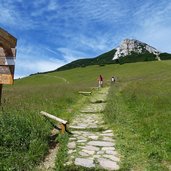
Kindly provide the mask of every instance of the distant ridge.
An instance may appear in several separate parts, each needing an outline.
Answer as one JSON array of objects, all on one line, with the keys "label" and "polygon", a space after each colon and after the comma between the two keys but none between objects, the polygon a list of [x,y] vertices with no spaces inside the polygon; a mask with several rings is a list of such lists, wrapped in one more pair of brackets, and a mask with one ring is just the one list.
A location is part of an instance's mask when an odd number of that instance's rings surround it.
[{"label": "distant ridge", "polygon": [[74,68],[79,67],[85,67],[91,65],[98,65],[102,66],[106,64],[111,64],[116,62],[113,59],[113,57],[116,51],[116,49],[112,49],[112,50],[98,56],[94,58],[79,59],[72,62],[61,67],[54,71],[60,71]]},{"label": "distant ridge", "polygon": [[75,68],[80,67],[84,67],[92,65],[96,65],[103,66],[107,64],[119,64],[130,63],[148,61],[167,60],[171,59],[171,54],[167,53],[163,53],[151,46],[138,40],[132,39],[124,39],[118,47],[113,49],[94,58],[90,58],[80,59],[74,61],[52,71],[46,72],[43,73],[48,73],[53,72],[66,70]]}]

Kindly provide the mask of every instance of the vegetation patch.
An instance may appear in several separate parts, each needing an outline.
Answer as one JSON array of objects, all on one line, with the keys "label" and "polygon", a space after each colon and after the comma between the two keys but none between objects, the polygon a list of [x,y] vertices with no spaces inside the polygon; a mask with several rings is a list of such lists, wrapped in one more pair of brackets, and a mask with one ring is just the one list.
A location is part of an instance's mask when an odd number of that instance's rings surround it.
[{"label": "vegetation patch", "polygon": [[36,75],[22,79],[16,80],[14,86],[4,86],[3,93],[2,106],[0,112],[0,168],[5,171],[10,170],[33,170],[34,166],[38,164],[44,158],[48,151],[48,145],[50,132],[52,128],[51,124],[38,113],[44,111],[66,120],[71,121],[75,114],[86,101],[87,96],[83,96],[77,93],[80,91],[90,91],[90,88],[98,85],[97,79],[100,73],[104,76],[104,85],[109,85],[111,77],[115,76],[117,81],[116,86],[112,87],[109,100],[105,115],[105,122],[110,125],[117,137],[117,144],[123,157],[123,169],[136,168],[143,171],[145,167],[150,170],[164,170],[166,166],[169,166],[171,161],[171,149],[170,134],[171,130],[170,115],[171,79],[170,70],[171,64],[169,59],[164,61],[146,62],[131,63],[122,65],[106,65],[102,67],[95,65],[87,67],[76,68],[66,71],[55,72],[46,74]]},{"label": "vegetation patch", "polygon": [[[171,90],[171,77],[170,73],[167,67],[167,65],[163,71],[162,66],[157,72],[157,68],[154,64],[153,70],[145,77],[143,76],[138,78],[125,81],[123,78],[124,75],[121,75],[120,82],[111,87],[110,94],[107,105],[106,110],[104,115],[105,119],[113,129],[117,139],[117,148],[119,149],[122,156],[122,163],[121,170],[157,170],[168,170],[164,162],[171,163],[171,139],[170,141],[171,133],[171,98],[170,94]],[[145,75],[146,71],[142,74]],[[165,73],[165,76],[162,75]],[[139,72],[138,70],[135,71]]]}]

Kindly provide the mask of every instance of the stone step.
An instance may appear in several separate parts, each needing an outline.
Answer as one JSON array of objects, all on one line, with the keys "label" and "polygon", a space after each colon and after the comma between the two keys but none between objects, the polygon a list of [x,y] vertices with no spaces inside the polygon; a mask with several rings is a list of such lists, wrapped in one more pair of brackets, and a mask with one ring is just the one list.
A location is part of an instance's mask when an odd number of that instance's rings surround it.
[{"label": "stone step", "polygon": [[81,131],[73,131],[73,133],[72,137],[70,137],[68,145],[69,150],[68,151],[68,161],[65,165],[73,165],[80,166],[88,168],[100,168],[110,170],[117,170],[119,169],[119,165],[120,159],[118,154],[115,149],[115,141],[114,136],[112,130],[107,130],[99,132]]}]

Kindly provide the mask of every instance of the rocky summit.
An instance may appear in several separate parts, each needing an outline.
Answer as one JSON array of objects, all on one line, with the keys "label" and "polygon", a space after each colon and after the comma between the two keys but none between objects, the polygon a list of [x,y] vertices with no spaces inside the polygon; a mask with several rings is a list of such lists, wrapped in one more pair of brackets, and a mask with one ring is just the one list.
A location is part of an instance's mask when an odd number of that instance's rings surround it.
[{"label": "rocky summit", "polygon": [[121,57],[128,56],[126,55],[131,55],[132,53],[132,52],[140,54],[143,53],[147,52],[150,53],[155,54],[157,57],[160,53],[160,51],[159,51],[155,48],[147,44],[137,40],[133,39],[126,39],[122,41],[119,47],[116,48],[116,53],[114,55],[113,60],[119,59]]}]

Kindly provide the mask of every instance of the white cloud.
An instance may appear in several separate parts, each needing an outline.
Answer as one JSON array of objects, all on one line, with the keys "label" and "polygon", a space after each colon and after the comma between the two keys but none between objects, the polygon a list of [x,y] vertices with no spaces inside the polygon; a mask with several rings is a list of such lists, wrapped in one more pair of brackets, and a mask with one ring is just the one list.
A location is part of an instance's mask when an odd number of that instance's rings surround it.
[{"label": "white cloud", "polygon": [[55,0],[50,0],[50,1],[47,7],[48,10],[51,11],[57,10],[59,6]]},{"label": "white cloud", "polygon": [[15,72],[17,77],[26,76],[34,73],[41,72],[50,71],[56,69],[61,66],[65,64],[66,63],[62,60],[57,59],[53,57],[48,53],[47,54],[45,49],[43,46],[37,46],[31,45],[23,42],[20,45],[21,41],[18,45],[18,50],[17,52]]},{"label": "white cloud", "polygon": [[154,3],[148,2],[146,3],[138,9],[139,11],[135,13],[135,17],[137,18],[136,23],[138,28],[133,34],[136,38],[141,40],[151,45],[164,52],[171,52],[171,38],[170,40],[171,34],[171,27],[170,18],[171,2],[169,3],[165,1],[161,1],[160,3]]},{"label": "white cloud", "polygon": [[83,46],[81,47],[87,47],[92,49],[96,51],[104,51],[110,49],[111,46],[113,46],[112,43],[113,39],[112,41],[112,37],[110,37],[110,34],[105,35],[105,33],[103,36],[97,35],[93,37],[82,36],[78,37],[78,39],[79,43]]},{"label": "white cloud", "polygon": [[77,59],[84,58],[85,58],[85,54],[83,52],[76,50],[71,49],[64,47],[62,48],[57,48],[57,52],[58,50],[62,55],[66,63],[68,63]]}]

